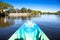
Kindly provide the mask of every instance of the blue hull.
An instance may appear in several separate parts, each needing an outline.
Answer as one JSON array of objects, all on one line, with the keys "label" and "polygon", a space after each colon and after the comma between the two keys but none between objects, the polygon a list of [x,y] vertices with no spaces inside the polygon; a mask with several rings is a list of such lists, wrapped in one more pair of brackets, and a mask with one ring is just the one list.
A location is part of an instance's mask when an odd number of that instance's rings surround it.
[{"label": "blue hull", "polygon": [[39,27],[40,26],[37,26],[34,22],[30,21],[28,21],[22,25],[10,38],[7,40],[49,40],[49,39],[45,34]]}]

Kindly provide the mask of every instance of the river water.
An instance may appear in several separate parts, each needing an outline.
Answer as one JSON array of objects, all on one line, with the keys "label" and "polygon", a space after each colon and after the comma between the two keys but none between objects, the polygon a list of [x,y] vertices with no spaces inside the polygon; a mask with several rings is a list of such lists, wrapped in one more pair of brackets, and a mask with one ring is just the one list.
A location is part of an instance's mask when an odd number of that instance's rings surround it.
[{"label": "river water", "polygon": [[28,20],[30,20],[37,24],[47,36],[50,40],[60,40],[60,15],[48,14],[40,14],[42,15],[38,15],[33,17],[27,18],[13,17],[6,17],[4,18],[0,17],[0,40],[8,40],[15,31]]}]

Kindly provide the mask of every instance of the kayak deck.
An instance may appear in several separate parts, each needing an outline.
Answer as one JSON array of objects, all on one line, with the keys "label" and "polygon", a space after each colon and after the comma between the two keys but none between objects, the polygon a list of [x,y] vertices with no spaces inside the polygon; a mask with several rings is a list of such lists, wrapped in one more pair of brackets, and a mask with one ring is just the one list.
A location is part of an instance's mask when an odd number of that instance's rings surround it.
[{"label": "kayak deck", "polygon": [[7,40],[49,40],[49,39],[45,34],[39,27],[39,26],[35,24],[35,23],[31,21],[28,21],[22,25],[10,38]]}]

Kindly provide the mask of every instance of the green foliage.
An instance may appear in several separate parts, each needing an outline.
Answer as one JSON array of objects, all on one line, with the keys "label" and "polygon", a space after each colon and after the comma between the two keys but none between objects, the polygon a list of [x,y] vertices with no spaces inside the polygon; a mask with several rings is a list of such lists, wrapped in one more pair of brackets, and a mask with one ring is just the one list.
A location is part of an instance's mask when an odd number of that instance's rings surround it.
[{"label": "green foliage", "polygon": [[27,12],[30,13],[31,13],[32,10],[31,9],[27,9]]},{"label": "green foliage", "polygon": [[16,10],[15,9],[11,9],[7,11],[9,11],[9,13],[16,13]]},{"label": "green foliage", "polygon": [[21,13],[26,13],[27,11],[27,9],[23,7],[22,9],[21,7]]},{"label": "green foliage", "polygon": [[6,9],[9,8],[13,8],[13,6],[9,4],[4,2],[0,2],[0,10]]},{"label": "green foliage", "polygon": [[60,11],[58,11],[57,14],[60,14]]},{"label": "green foliage", "polygon": [[31,10],[33,11],[30,12],[34,15],[36,15],[40,13],[40,11]]}]

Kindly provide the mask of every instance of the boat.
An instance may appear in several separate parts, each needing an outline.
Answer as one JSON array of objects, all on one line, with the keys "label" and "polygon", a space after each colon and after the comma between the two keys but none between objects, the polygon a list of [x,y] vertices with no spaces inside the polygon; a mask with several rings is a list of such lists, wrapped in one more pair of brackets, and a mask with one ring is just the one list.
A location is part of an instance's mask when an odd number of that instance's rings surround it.
[{"label": "boat", "polygon": [[32,21],[28,20],[30,21],[28,21],[25,23],[17,30],[16,31],[8,40],[49,40],[49,39],[46,35],[37,24]]}]

